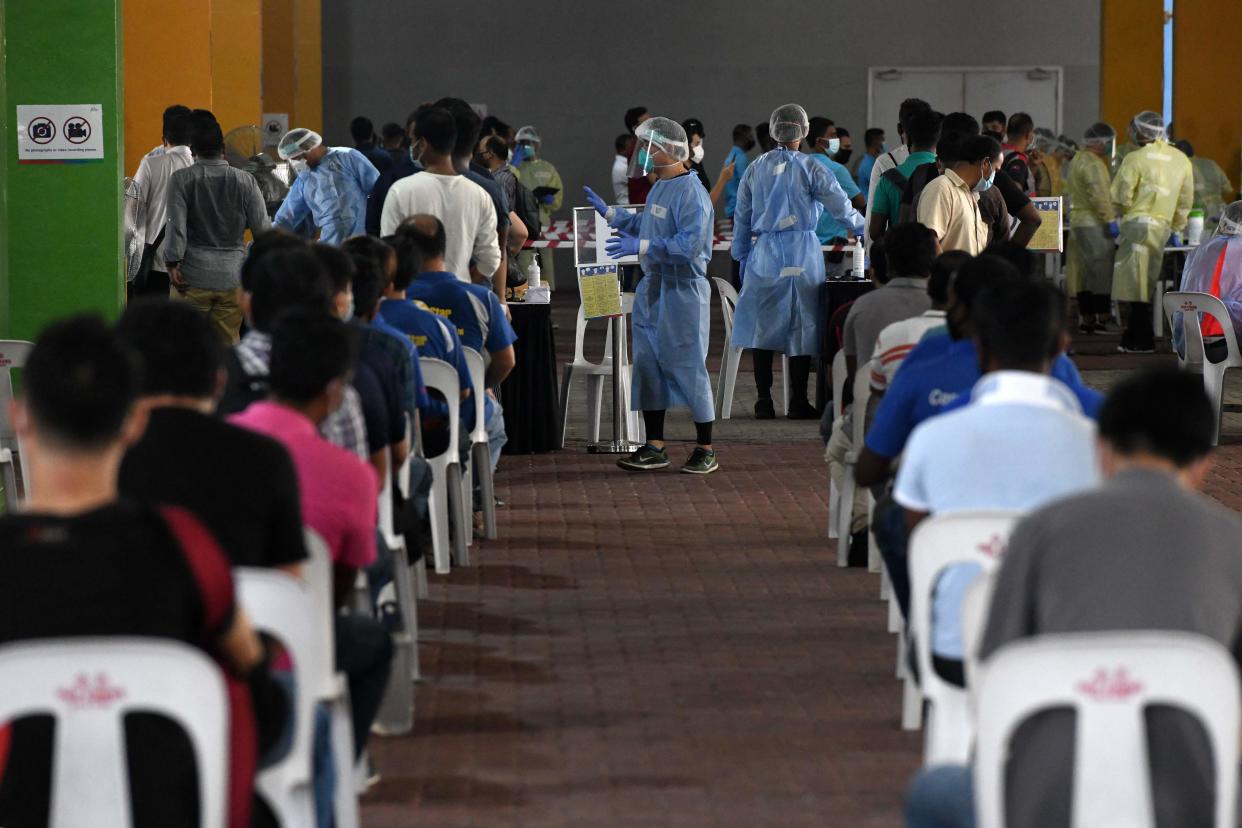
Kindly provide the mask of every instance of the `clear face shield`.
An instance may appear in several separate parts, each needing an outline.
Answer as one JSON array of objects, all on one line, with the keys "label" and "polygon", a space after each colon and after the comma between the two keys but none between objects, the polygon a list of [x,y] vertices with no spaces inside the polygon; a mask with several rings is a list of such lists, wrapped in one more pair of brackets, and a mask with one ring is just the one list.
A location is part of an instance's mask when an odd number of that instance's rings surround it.
[{"label": "clear face shield", "polygon": [[663,168],[680,164],[681,161],[669,155],[662,143],[653,136],[644,136],[637,139],[627,170],[627,177],[632,178],[642,178]]}]

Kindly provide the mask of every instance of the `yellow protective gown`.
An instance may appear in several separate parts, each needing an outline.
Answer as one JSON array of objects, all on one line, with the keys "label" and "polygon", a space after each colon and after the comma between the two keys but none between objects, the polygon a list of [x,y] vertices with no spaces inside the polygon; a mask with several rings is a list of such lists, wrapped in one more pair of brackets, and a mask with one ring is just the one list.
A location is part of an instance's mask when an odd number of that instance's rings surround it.
[{"label": "yellow protective gown", "polygon": [[[564,196],[562,179],[554,166],[548,161],[538,157],[526,159],[514,169],[519,181],[532,192],[541,187],[554,188],[556,191],[550,204],[540,201],[539,208],[541,228],[545,231],[549,228],[553,213],[562,206]],[[541,279],[555,289],[555,275],[551,251],[541,257]],[[534,251],[523,251],[519,259],[525,271],[528,267]]]},{"label": "yellow protective gown", "polygon": [[1191,159],[1194,181],[1194,206],[1204,209],[1204,238],[1208,237],[1215,229],[1226,204],[1230,201],[1232,194],[1232,185],[1226,174],[1216,162],[1211,159],[1200,156]]},{"label": "yellow protective gown", "polygon": [[1121,230],[1113,275],[1112,296],[1115,301],[1149,303],[1163,260],[1163,249],[1171,233],[1184,231],[1193,201],[1193,174],[1189,158],[1164,140],[1158,140],[1127,154],[1112,183],[1111,196],[1116,211],[1122,215]]},{"label": "yellow protective gown", "polygon": [[1077,152],[1071,162],[1067,190],[1071,204],[1069,241],[1066,264],[1066,291],[1071,297],[1083,292],[1106,295],[1111,291],[1113,275],[1115,244],[1106,226],[1116,217],[1110,193],[1110,175],[1107,160],[1095,153],[1085,149]]},{"label": "yellow protective gown", "polygon": [[1036,194],[1041,197],[1054,197],[1064,194],[1059,161],[1052,153],[1041,153],[1039,161],[1033,165],[1036,185]]}]

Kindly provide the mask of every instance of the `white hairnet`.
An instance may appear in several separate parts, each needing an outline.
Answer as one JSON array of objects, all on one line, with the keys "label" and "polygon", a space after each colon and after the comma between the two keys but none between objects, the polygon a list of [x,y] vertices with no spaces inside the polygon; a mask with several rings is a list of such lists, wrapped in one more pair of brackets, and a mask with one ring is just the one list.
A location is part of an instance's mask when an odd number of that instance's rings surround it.
[{"label": "white hairnet", "polygon": [[1217,236],[1242,236],[1242,201],[1235,201],[1226,207],[1219,221],[1216,231]]},{"label": "white hairnet", "polygon": [[1037,151],[1050,153],[1056,149],[1058,142],[1055,134],[1051,129],[1044,127],[1035,128],[1033,145]]},{"label": "white hairnet", "polygon": [[1084,143],[1088,145],[1102,145],[1116,140],[1116,132],[1110,125],[1104,122],[1096,122],[1085,131],[1084,136]]},{"label": "white hairnet", "polygon": [[518,142],[528,141],[535,144],[541,144],[541,138],[539,133],[535,127],[530,125],[520,127],[515,136],[515,141]]},{"label": "white hairnet", "polygon": [[1166,127],[1164,119],[1160,114],[1150,111],[1144,111],[1135,116],[1132,123],[1132,128],[1136,138],[1151,141],[1162,139],[1166,136]]},{"label": "white hairnet", "polygon": [[651,148],[662,151],[677,161],[684,161],[689,158],[690,153],[687,135],[683,127],[671,119],[663,117],[653,117],[645,121],[636,128],[635,133],[638,144],[649,144]]},{"label": "white hairnet", "polygon": [[772,112],[769,123],[769,130],[770,136],[774,141],[783,144],[799,141],[809,133],[809,119],[804,108],[796,104],[787,104],[777,108]]},{"label": "white hairnet", "polygon": [[285,160],[291,160],[299,157],[323,143],[322,137],[314,131],[304,128],[295,128],[286,133],[280,140],[278,146],[278,155]]}]

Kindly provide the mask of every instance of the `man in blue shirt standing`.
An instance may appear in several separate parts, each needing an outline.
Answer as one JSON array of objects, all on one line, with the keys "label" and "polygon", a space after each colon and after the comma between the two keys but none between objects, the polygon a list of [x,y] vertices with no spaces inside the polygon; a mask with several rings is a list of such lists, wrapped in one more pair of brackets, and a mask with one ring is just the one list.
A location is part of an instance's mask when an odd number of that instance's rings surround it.
[{"label": "man in blue shirt standing", "polygon": [[[832,158],[840,149],[840,138],[833,135],[834,128],[830,119],[818,115],[809,119],[809,131],[805,141],[812,159],[826,167],[842,188],[854,209],[861,213],[865,210],[865,197],[846,167]],[[844,243],[850,234],[849,229],[840,223],[826,208],[821,214],[815,232],[820,244]],[[825,278],[839,278],[839,273],[847,268],[842,254],[830,254],[828,260],[831,266]]]},{"label": "man in blue shirt standing", "polygon": [[877,128],[868,128],[864,134],[865,150],[857,166],[856,181],[860,188],[869,187],[871,172],[877,157],[887,149],[885,142],[885,133],[883,129]]},{"label": "man in blue shirt standing", "polygon": [[406,289],[406,297],[450,323],[455,328],[463,346],[491,357],[485,375],[485,389],[479,389],[477,393],[485,393],[485,411],[491,467],[495,472],[503,446],[507,440],[502,409],[491,388],[498,387],[515,366],[514,343],[516,336],[495,293],[480,285],[463,283],[452,273],[444,270],[446,240],[444,226],[437,217],[423,214],[411,217],[398,229],[398,234],[412,241],[421,258],[421,265],[417,276]]},{"label": "man in blue shirt standing", "polygon": [[288,132],[280,140],[278,151],[281,158],[291,162],[298,176],[273,220],[273,225],[296,232],[308,218],[320,229],[319,241],[337,246],[347,238],[364,232],[368,196],[379,175],[372,163],[356,149],[341,147],[328,148],[317,133],[305,128],[297,128]]},{"label": "man in blue shirt standing", "polygon": [[732,218],[735,210],[738,190],[741,180],[750,162],[749,152],[755,147],[754,130],[749,124],[737,124],[733,130],[733,145],[727,155],[723,166],[735,165],[732,179],[725,186],[725,213],[726,217]]}]

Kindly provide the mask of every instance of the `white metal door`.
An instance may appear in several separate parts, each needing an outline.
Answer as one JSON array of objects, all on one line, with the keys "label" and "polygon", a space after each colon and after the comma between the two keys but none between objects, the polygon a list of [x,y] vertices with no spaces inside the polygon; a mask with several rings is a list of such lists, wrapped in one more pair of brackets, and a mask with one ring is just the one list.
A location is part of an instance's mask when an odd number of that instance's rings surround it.
[{"label": "white metal door", "polygon": [[1001,109],[1008,115],[1018,111],[1029,112],[1037,126],[1044,126],[1061,133],[1062,69],[1058,66],[1044,67],[872,67],[869,72],[868,126],[883,128],[891,134],[895,128],[900,104],[905,98],[914,97],[924,99],[935,109],[942,112],[965,111],[979,118],[989,109]]}]

